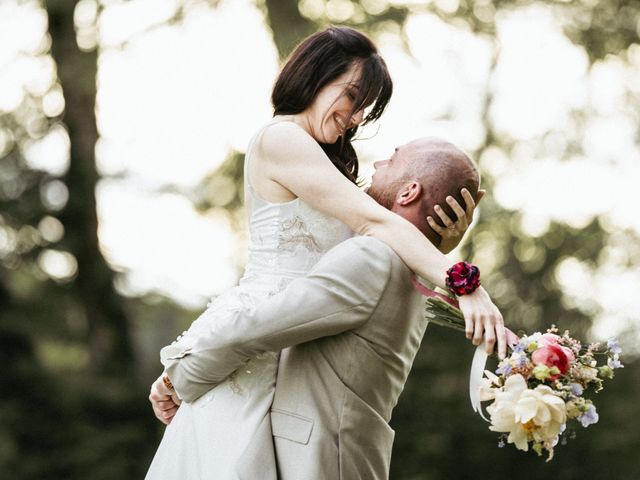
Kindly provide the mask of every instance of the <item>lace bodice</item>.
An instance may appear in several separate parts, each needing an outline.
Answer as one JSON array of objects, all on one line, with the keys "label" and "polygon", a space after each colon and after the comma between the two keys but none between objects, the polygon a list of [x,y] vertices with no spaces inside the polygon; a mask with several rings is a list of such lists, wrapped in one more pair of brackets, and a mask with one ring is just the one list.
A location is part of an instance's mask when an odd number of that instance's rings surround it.
[{"label": "lace bodice", "polygon": [[286,280],[305,275],[329,249],[351,236],[351,231],[340,221],[316,210],[300,199],[295,199],[289,202],[276,204],[263,201],[249,185],[252,202],[250,217],[250,244],[248,261],[245,273],[241,283],[264,276],[269,277],[276,276]]},{"label": "lace bodice", "polygon": [[334,246],[352,236],[351,230],[342,222],[315,209],[299,198],[283,203],[272,203],[262,199],[257,193],[249,181],[248,166],[252,159],[253,147],[268,126],[283,120],[273,120],[252,139],[246,154],[244,170],[247,206],[249,211],[250,243],[248,261],[245,273],[239,284],[256,281],[259,277],[273,280],[274,276],[279,278],[277,284],[282,288],[283,284],[294,278],[305,275],[327,251]]}]

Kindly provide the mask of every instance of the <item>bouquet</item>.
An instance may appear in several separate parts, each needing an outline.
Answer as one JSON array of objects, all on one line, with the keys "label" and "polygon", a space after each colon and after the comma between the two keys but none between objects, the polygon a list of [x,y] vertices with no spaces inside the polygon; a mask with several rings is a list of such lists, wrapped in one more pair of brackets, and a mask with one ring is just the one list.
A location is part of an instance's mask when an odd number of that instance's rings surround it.
[{"label": "bouquet", "polygon": [[[604,380],[613,378],[615,369],[623,368],[620,358],[621,350],[615,339],[610,339],[605,346],[599,343],[593,343],[585,347],[567,331],[559,336],[557,328],[553,326],[544,333],[536,332],[519,338],[512,334],[509,343],[510,355],[500,362],[495,373],[484,369],[486,355],[482,346],[478,346],[472,367],[470,383],[470,394],[474,408],[485,419],[480,405],[480,401],[493,401],[486,409],[490,416],[490,430],[502,433],[498,446],[504,446],[505,441],[524,451],[531,449],[541,456],[545,449],[548,454],[547,462],[553,458],[554,449],[566,429],[569,422],[578,423],[585,427],[598,422],[599,417],[595,405],[585,394],[602,390]],[[427,296],[426,317],[433,323],[464,331],[464,319],[454,300],[426,289],[415,286],[419,291]]]}]

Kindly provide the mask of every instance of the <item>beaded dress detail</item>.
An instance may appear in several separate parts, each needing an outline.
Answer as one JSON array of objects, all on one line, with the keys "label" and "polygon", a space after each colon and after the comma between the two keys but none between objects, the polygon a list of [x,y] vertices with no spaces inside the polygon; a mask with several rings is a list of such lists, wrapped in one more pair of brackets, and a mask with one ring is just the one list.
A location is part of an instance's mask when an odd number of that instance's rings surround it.
[{"label": "beaded dress detail", "polygon": [[[183,403],[167,429],[146,478],[151,479],[177,479],[234,478],[235,465],[270,408],[274,393],[278,359],[278,352],[267,352],[249,361],[224,381],[191,404]],[[176,342],[186,348],[198,336],[223,316],[235,315],[239,311],[251,311],[262,300],[283,290],[291,280],[305,275],[327,251],[352,235],[350,229],[341,222],[316,210],[300,199],[282,203],[271,203],[260,198],[246,179],[246,164],[252,159],[250,146],[245,161],[245,188],[248,193],[247,204],[249,215],[250,245],[247,266],[239,284],[212,300],[205,311]]]}]

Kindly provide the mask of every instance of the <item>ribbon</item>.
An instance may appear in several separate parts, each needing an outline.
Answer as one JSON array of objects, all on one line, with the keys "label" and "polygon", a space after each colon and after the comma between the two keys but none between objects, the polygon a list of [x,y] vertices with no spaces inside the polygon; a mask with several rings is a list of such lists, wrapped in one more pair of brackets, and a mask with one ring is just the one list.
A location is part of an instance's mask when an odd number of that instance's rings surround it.
[{"label": "ribbon", "polygon": [[[472,360],[469,383],[469,394],[472,407],[474,412],[478,413],[485,421],[489,422],[482,409],[480,397],[480,389],[488,357],[484,343],[477,346]],[[425,286],[413,275],[412,282],[415,290],[422,295],[426,297],[434,297],[442,299],[454,307],[459,309],[459,302],[452,298],[434,291]],[[507,343],[512,349],[519,343],[519,337],[505,326],[504,326]]]},{"label": "ribbon", "polygon": [[469,394],[472,407],[474,412],[478,413],[485,421],[490,422],[485,416],[482,407],[480,397],[480,392],[483,375],[485,369],[488,356],[483,344],[476,347],[472,361],[469,380]]},{"label": "ribbon", "polygon": [[425,286],[419,281],[415,275],[411,277],[414,288],[417,292],[426,297],[430,297],[439,298],[445,301],[454,307],[459,309],[459,304],[457,300],[448,296],[434,291],[430,289]]}]

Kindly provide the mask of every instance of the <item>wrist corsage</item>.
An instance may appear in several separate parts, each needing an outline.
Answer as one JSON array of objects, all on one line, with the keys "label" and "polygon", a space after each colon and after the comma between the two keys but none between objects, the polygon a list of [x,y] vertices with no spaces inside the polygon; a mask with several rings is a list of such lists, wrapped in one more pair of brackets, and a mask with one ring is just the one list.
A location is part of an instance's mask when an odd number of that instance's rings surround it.
[{"label": "wrist corsage", "polygon": [[446,285],[451,292],[452,293],[459,296],[472,293],[480,286],[480,272],[478,267],[468,262],[459,262],[451,267],[447,272],[447,276],[445,281]]}]

